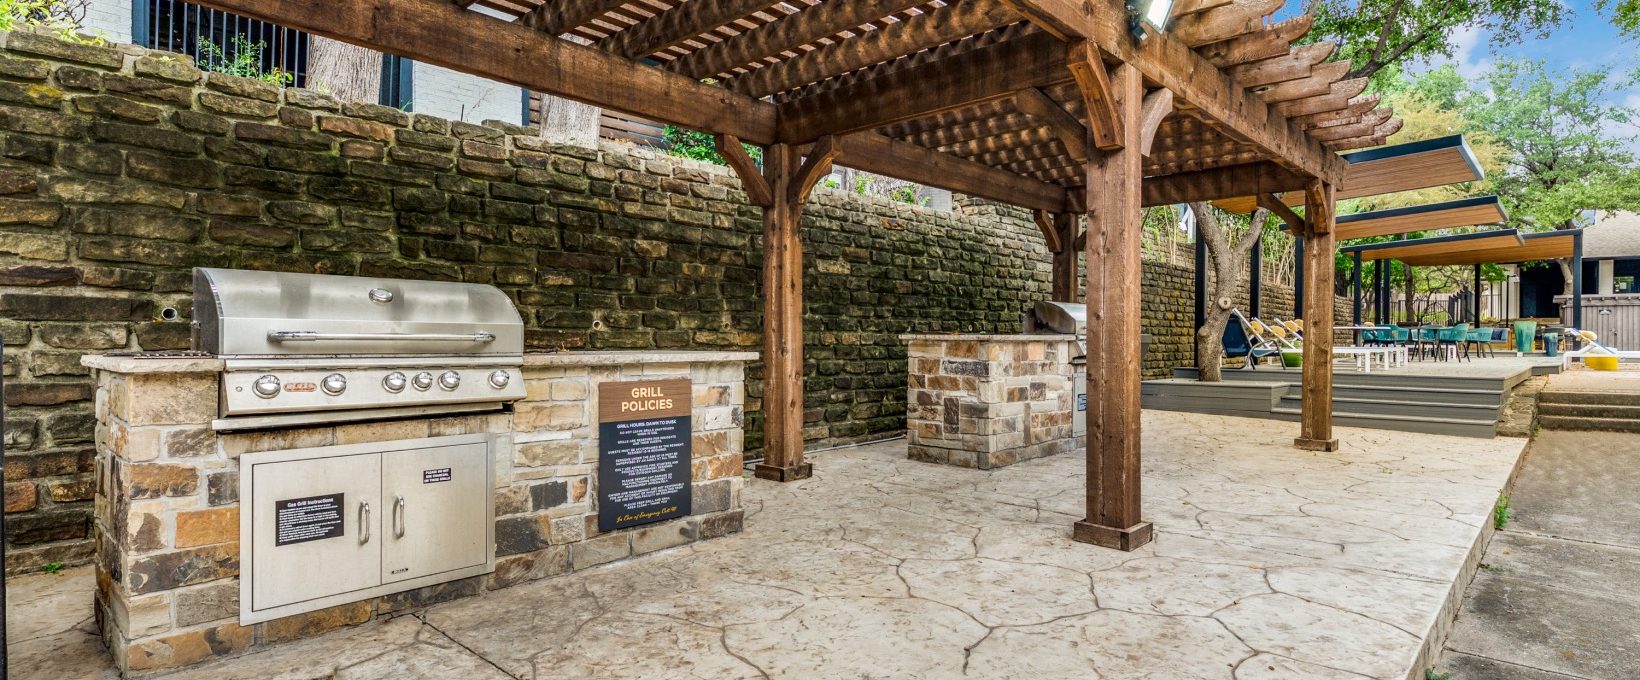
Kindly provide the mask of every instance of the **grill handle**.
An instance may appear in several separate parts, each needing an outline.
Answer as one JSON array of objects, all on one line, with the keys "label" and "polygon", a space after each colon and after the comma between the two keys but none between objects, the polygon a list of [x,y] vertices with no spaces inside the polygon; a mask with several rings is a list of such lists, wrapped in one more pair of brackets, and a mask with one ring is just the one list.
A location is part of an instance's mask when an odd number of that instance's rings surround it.
[{"label": "grill handle", "polygon": [[495,334],[488,332],[477,332],[469,334],[445,334],[433,333],[411,334],[385,333],[325,333],[314,331],[284,331],[276,330],[268,332],[268,340],[275,343],[329,341],[395,341],[458,342],[489,343],[496,340]]}]

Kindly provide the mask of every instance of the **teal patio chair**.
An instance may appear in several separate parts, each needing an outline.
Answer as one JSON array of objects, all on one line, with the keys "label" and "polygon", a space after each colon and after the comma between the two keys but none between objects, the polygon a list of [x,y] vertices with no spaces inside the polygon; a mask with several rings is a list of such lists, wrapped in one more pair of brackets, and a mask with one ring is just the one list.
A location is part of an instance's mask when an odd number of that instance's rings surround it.
[{"label": "teal patio chair", "polygon": [[1494,329],[1484,328],[1477,328],[1467,333],[1464,344],[1464,351],[1467,355],[1472,347],[1476,356],[1484,356],[1491,353],[1491,341],[1494,335]]},{"label": "teal patio chair", "polygon": [[1459,356],[1459,359],[1468,358],[1466,351],[1461,354],[1457,354],[1467,339],[1469,332],[1469,323],[1460,323],[1454,326],[1435,330],[1435,349],[1440,359],[1445,357],[1444,348],[1451,347],[1454,354]]}]

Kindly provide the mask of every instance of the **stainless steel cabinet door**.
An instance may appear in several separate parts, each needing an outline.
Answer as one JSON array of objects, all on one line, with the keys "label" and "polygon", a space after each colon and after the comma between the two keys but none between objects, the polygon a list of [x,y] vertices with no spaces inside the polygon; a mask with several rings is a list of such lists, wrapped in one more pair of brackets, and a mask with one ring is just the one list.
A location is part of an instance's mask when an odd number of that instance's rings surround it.
[{"label": "stainless steel cabinet door", "polygon": [[485,443],[470,444],[386,452],[382,454],[382,497],[387,506],[383,514],[382,583],[391,583],[485,564],[488,560],[491,513],[489,451]]},{"label": "stainless steel cabinet door", "polygon": [[380,497],[381,455],[372,453],[253,464],[252,508],[242,508],[240,512],[251,512],[252,581],[250,610],[256,611],[374,587],[380,584],[383,506]]}]

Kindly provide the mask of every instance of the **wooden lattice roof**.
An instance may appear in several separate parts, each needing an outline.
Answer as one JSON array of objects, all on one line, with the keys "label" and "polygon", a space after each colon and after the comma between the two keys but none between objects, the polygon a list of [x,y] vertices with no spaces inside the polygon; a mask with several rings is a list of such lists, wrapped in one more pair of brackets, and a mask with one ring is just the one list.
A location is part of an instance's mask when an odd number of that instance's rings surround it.
[{"label": "wooden lattice roof", "polygon": [[1089,149],[1105,147],[1113,121],[1108,98],[1100,98],[1105,66],[1126,63],[1139,70],[1152,97],[1147,96],[1146,123],[1158,125],[1144,165],[1147,204],[1296,190],[1311,176],[1339,182],[1347,165],[1337,152],[1382,145],[1402,124],[1363,89],[1328,43],[1299,44],[1312,25],[1309,17],[1272,22],[1285,0],[1179,0],[1171,30],[1140,44],[1129,37],[1121,0],[456,0],[365,0],[318,3],[301,0],[203,0],[205,4],[615,110],[759,143],[805,144],[835,134],[843,165],[1043,210],[1079,210]]}]

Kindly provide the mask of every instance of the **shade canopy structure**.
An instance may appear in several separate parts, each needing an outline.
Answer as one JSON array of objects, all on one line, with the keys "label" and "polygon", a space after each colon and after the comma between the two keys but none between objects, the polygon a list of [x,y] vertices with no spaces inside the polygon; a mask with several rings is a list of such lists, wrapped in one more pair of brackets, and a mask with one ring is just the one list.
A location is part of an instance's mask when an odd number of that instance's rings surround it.
[{"label": "shade canopy structure", "polygon": [[[1339,187],[1338,199],[1358,198],[1477,181],[1484,177],[1484,172],[1462,134],[1433,139],[1381,147],[1343,155],[1347,165],[1344,178]],[[1216,206],[1231,212],[1250,213],[1258,206],[1250,196],[1214,202]],[[1302,194],[1290,192],[1282,195],[1282,201],[1288,205],[1299,205],[1302,201]]]},{"label": "shade canopy structure", "polygon": [[[1284,194],[1305,204],[1306,259],[1332,262],[1335,201],[1353,163],[1339,153],[1383,145],[1402,125],[1334,55],[1335,45],[1308,41],[1310,15],[1274,22],[1285,0],[1179,0],[1166,30],[1140,41],[1131,30],[1124,0],[197,0],[200,4],[630,115],[709,133],[741,181],[748,203],[763,209],[762,264],[765,461],[754,469],[760,478],[789,482],[811,474],[804,457],[803,260],[800,220],[808,196],[834,163],[1034,210],[1054,262],[1054,297],[1085,297],[1096,321],[1088,327],[1088,390],[1101,396],[1087,408],[1087,517],[1072,528],[1076,540],[1130,550],[1151,540],[1151,528],[1139,515],[1140,238],[1142,206]],[[1311,325],[1298,446],[1332,451],[1330,340],[1331,296],[1314,296],[1302,312]],[[1307,287],[1331,289],[1333,267],[1307,267]],[[1083,286],[1076,285],[1077,250],[1085,259]],[[1381,182],[1367,182],[1347,195],[1380,190]],[[742,149],[743,142],[764,148],[758,161]]]},{"label": "shade canopy structure", "polygon": [[[1469,266],[1477,268],[1475,294],[1479,292],[1479,266],[1486,264],[1512,264],[1532,261],[1570,259],[1572,276],[1573,325],[1580,327],[1582,322],[1582,259],[1583,231],[1579,229],[1526,234],[1510,229],[1345,247],[1340,251],[1353,256],[1355,263],[1355,278],[1359,280],[1361,262],[1398,260],[1409,266]],[[1361,290],[1356,284],[1356,306],[1360,305]]]},{"label": "shade canopy structure", "polygon": [[1339,216],[1338,221],[1338,240],[1348,240],[1405,234],[1414,232],[1502,224],[1508,219],[1497,196],[1484,196],[1424,205],[1389,209]]}]

